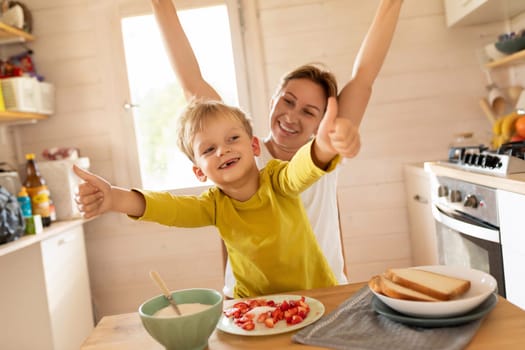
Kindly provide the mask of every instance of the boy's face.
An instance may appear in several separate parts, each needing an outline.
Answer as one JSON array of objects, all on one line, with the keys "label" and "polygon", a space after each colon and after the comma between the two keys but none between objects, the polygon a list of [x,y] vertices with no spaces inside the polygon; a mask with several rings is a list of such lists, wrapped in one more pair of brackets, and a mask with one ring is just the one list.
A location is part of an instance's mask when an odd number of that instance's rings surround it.
[{"label": "boy's face", "polygon": [[205,123],[204,128],[196,134],[193,143],[195,163],[194,162],[193,170],[198,179],[204,183],[208,178],[221,188],[225,186],[233,184],[240,180],[244,180],[246,176],[251,176],[254,167],[256,168],[254,157],[260,154],[259,140],[255,137],[250,137],[243,127],[242,122],[223,116],[219,117],[209,118]]}]

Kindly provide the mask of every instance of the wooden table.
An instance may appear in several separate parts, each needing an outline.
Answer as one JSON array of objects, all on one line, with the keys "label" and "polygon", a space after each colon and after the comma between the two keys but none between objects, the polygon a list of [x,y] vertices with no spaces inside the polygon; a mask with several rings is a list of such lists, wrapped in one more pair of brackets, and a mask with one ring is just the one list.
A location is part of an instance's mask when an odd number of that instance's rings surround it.
[{"label": "wooden table", "polygon": [[[119,315],[107,316],[102,319],[91,334],[82,345],[81,350],[125,350],[160,350],[164,348],[150,337],[142,325],[138,313],[128,313]],[[525,348],[525,312],[507,301],[500,297],[497,305],[484,320],[480,328],[466,349],[508,350]],[[292,332],[277,335],[257,337],[250,337],[233,335],[215,330],[209,340],[209,350],[258,349],[321,349],[317,347],[293,343],[291,339]],[[363,286],[363,283],[339,286],[330,288],[286,293],[309,296],[318,299],[325,305],[326,313],[329,313]]]}]

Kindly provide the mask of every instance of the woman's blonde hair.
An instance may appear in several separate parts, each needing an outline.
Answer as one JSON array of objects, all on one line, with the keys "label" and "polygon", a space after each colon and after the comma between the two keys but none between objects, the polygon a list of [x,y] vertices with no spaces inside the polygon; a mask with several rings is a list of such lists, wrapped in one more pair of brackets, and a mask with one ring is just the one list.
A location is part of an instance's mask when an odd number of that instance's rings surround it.
[{"label": "woman's blonde hair", "polygon": [[337,82],[335,76],[327,68],[322,68],[322,64],[316,64],[313,63],[309,64],[303,65],[291,71],[282,77],[275,94],[279,94],[291,80],[300,79],[307,79],[321,86],[327,98],[332,96],[336,97],[338,92]]},{"label": "woman's blonde hair", "polygon": [[243,127],[251,139],[253,135],[253,129],[251,119],[239,108],[227,105],[222,102],[218,101],[199,99],[192,99],[182,112],[178,120],[177,127],[177,144],[180,150],[193,162],[195,162],[193,143],[196,134],[204,129],[207,121],[211,118],[222,117],[227,117],[231,119],[240,121]]}]

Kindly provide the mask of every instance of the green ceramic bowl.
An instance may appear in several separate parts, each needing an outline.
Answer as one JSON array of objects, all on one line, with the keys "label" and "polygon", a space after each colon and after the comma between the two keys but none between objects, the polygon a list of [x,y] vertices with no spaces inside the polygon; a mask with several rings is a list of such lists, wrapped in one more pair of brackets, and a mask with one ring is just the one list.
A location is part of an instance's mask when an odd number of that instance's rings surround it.
[{"label": "green ceramic bowl", "polygon": [[172,292],[173,299],[177,304],[198,303],[210,305],[212,307],[196,313],[175,317],[157,317],[153,316],[155,312],[169,305],[169,303],[163,295],[159,295],[144,302],[139,308],[139,314],[143,325],[150,335],[167,349],[172,350],[189,350],[206,349],[209,338],[216,326],[222,313],[223,303],[223,299],[222,294],[215,290],[194,288],[190,289],[180,290]]},{"label": "green ceramic bowl", "polygon": [[501,52],[505,53],[506,54],[511,54],[522,50],[525,49],[525,36],[518,36],[520,37],[515,37],[511,39],[502,41],[498,41],[495,43],[495,47]]}]

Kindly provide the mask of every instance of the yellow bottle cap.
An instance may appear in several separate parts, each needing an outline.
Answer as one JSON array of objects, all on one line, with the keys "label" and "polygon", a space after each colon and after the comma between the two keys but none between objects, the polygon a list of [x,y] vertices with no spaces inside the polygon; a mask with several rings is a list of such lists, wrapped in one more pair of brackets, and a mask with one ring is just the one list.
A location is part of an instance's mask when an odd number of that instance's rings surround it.
[{"label": "yellow bottle cap", "polygon": [[26,160],[36,159],[35,158],[35,154],[33,153],[27,153],[25,156]]},{"label": "yellow bottle cap", "polygon": [[24,186],[22,186],[18,194],[19,197],[23,197],[28,196],[28,194],[26,190],[26,187]]}]

